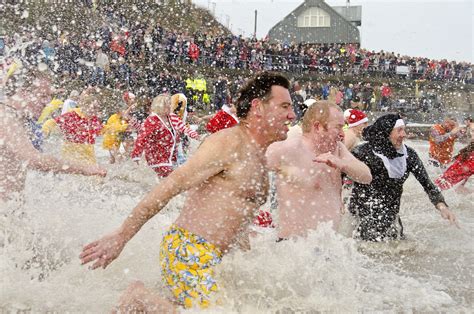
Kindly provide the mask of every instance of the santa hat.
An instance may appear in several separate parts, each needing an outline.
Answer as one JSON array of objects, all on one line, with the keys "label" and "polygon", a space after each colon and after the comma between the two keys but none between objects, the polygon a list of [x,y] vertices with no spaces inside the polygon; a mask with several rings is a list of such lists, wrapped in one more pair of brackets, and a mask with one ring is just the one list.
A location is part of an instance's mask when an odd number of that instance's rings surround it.
[{"label": "santa hat", "polygon": [[352,109],[348,118],[347,119],[349,127],[349,128],[357,126],[364,123],[368,122],[368,119],[365,113],[361,111],[356,109]]}]

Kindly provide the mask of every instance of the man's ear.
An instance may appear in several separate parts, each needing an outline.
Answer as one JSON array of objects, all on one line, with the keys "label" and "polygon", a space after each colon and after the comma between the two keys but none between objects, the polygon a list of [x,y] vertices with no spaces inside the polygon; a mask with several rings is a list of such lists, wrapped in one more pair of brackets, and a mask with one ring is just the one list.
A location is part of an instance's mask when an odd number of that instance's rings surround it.
[{"label": "man's ear", "polygon": [[254,98],[251,102],[251,107],[253,111],[254,111],[257,117],[261,117],[263,112],[263,106],[262,100],[258,98]]}]

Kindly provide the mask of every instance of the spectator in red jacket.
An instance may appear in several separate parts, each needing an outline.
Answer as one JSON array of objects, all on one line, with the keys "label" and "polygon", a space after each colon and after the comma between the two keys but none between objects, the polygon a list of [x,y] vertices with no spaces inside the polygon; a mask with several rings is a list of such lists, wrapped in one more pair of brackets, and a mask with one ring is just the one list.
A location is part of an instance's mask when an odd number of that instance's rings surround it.
[{"label": "spectator in red jacket", "polygon": [[197,44],[194,43],[194,39],[191,39],[190,42],[188,50],[188,55],[191,60],[193,63],[197,61],[199,57],[200,51],[200,50]]}]

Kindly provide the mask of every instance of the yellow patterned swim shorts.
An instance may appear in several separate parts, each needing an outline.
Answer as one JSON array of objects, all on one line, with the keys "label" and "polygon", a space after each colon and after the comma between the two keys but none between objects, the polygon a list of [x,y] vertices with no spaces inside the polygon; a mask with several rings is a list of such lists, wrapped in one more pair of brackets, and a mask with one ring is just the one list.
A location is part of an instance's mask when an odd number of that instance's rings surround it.
[{"label": "yellow patterned swim shorts", "polygon": [[218,248],[208,242],[203,238],[173,224],[164,235],[160,251],[160,262],[162,275],[166,285],[168,286],[179,303],[183,304],[186,308],[190,308],[199,303],[201,308],[209,307],[211,294],[217,292],[217,285],[214,279],[214,272],[212,267],[220,263],[222,258],[222,254]]}]

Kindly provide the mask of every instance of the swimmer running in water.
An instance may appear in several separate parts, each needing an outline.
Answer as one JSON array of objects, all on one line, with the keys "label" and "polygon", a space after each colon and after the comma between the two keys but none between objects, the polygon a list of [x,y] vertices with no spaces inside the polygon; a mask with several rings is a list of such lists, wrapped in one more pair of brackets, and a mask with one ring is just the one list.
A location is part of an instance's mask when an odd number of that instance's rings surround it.
[{"label": "swimmer running in water", "polygon": [[176,195],[188,191],[184,207],[176,220],[165,233],[160,251],[160,261],[163,278],[175,298],[171,301],[145,288],[142,283],[133,283],[123,295],[118,308],[120,312],[140,311],[151,312],[175,312],[177,303],[188,308],[197,305],[205,307],[210,304],[212,295],[217,291],[218,285],[214,276],[214,266],[219,264],[224,254],[234,247],[239,235],[243,234],[256,215],[256,209],[266,201],[268,186],[265,151],[272,142],[283,140],[287,137],[288,127],[295,117],[289,92],[289,81],[279,73],[263,72],[247,82],[241,90],[237,105],[237,115],[241,121],[239,125],[213,134],[206,139],[195,153],[188,161],[165,178],[137,205],[119,228],[104,237],[85,246],[80,256],[83,265],[92,262],[92,268],[106,267],[117,258],[129,240]]},{"label": "swimmer running in water", "polygon": [[401,197],[404,184],[411,172],[424,189],[433,204],[439,210],[442,217],[457,225],[455,216],[449,209],[442,194],[430,179],[421,160],[413,149],[403,144],[406,135],[404,122],[398,114],[387,114],[377,119],[374,124],[364,130],[364,137],[368,142],[358,146],[353,152],[354,156],[363,162],[370,168],[373,178],[371,184],[366,184],[355,182],[349,207],[349,211],[358,218],[359,222],[357,233],[361,239],[369,241],[381,241],[404,238],[403,229],[399,215]]},{"label": "swimmer running in water", "polygon": [[267,151],[267,166],[276,173],[277,196],[279,207],[279,213],[278,236],[282,239],[295,236],[305,236],[309,230],[315,230],[321,222],[332,221],[336,229],[338,225],[342,214],[342,205],[341,192],[342,186],[341,173],[345,173],[355,181],[365,184],[369,184],[372,178],[369,168],[363,163],[356,159],[347,149],[342,142],[344,135],[343,131],[344,119],[341,110],[334,103],[327,101],[318,101],[307,109],[304,115],[302,125],[302,134],[298,134],[286,140],[272,144]]},{"label": "swimmer running in water", "polygon": [[56,173],[71,173],[76,174],[105,176],[107,171],[95,165],[82,165],[71,162],[66,162],[51,156],[41,153],[33,147],[28,137],[24,122],[29,117],[37,117],[45,105],[49,103],[52,95],[51,82],[48,76],[40,72],[33,71],[28,74],[27,81],[23,87],[15,94],[0,105],[0,200],[8,200],[13,198],[24,190],[27,169],[31,169],[43,171],[50,171]]}]

